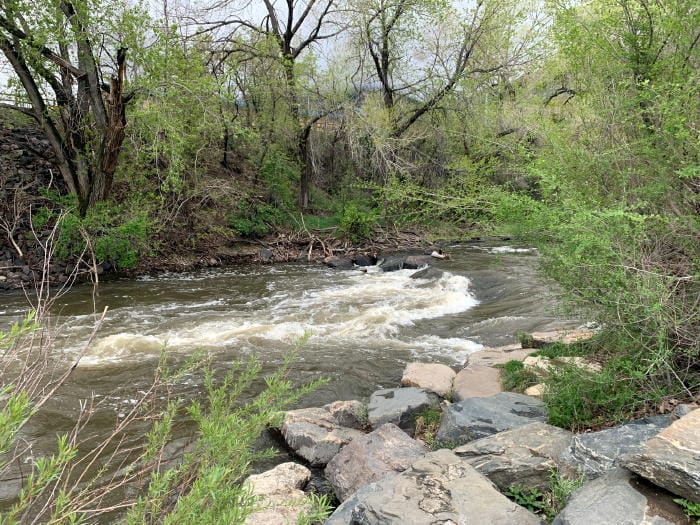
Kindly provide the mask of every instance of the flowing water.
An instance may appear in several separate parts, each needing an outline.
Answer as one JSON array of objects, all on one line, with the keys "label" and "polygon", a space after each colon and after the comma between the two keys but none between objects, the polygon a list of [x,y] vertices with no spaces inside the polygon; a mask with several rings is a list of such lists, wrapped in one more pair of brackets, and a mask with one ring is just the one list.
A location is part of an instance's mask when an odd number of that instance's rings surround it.
[{"label": "flowing water", "polygon": [[[366,270],[338,271],[315,265],[248,266],[102,282],[96,294],[90,286],[77,286],[58,301],[55,322],[59,326],[57,343],[68,359],[85,346],[94,325],[95,313],[109,307],[106,319],[68,383],[27,432],[35,442],[36,454],[52,449],[56,434],[70,429],[80,400],[94,394],[106,401],[107,410],[90,427],[95,434],[112,430],[115,420],[134,403],[135,392],[149,384],[163,344],[169,353],[184,357],[199,349],[209,353],[218,368],[253,355],[260,357],[266,371],[275,370],[302,335],[309,335],[292,366],[292,377],[299,382],[325,376],[330,382],[303,400],[305,406],[321,405],[338,399],[362,399],[378,388],[398,386],[405,363],[413,360],[439,362],[460,367],[470,353],[483,347],[513,343],[517,332],[577,326],[579,322],[557,316],[557,300],[550,292],[553,287],[536,276],[537,254],[533,249],[467,244],[446,248],[452,259],[437,264],[444,274],[425,279],[413,279],[414,269],[385,273],[373,267]],[[22,294],[0,296],[0,330],[18,318],[28,305]],[[193,380],[184,395],[197,398],[203,388]]]}]

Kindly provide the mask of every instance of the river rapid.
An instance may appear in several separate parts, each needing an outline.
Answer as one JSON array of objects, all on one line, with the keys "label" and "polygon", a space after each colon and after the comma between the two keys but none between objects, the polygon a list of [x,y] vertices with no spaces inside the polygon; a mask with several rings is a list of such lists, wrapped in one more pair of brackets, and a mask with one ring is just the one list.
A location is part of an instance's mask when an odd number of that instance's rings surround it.
[{"label": "river rapid", "polygon": [[[87,285],[76,286],[59,300],[54,313],[57,346],[68,361],[84,348],[91,334],[97,312],[109,307],[105,320],[70,379],[27,429],[27,438],[35,443],[35,455],[53,451],[56,435],[71,428],[81,400],[94,395],[105,405],[89,429],[96,436],[114,429],[115,421],[134,404],[137,391],[150,385],[161,348],[182,359],[198,350],[209,353],[216,368],[225,370],[232,362],[258,356],[266,373],[277,368],[303,335],[308,337],[292,363],[291,378],[298,382],[324,377],[330,382],[303,399],[303,406],[321,405],[339,399],[363,399],[378,388],[398,386],[405,363],[415,360],[444,363],[456,367],[462,366],[469,354],[485,346],[497,346],[515,342],[517,332],[574,327],[581,322],[560,316],[552,285],[537,277],[537,251],[524,247],[457,244],[445,248],[451,258],[435,265],[445,273],[428,279],[412,279],[415,269],[384,273],[376,267],[345,271],[300,264],[244,266],[101,282],[98,291]],[[25,296],[18,293],[0,296],[0,330],[5,328],[28,308]],[[179,394],[194,399],[202,394],[202,385],[193,377]]]}]

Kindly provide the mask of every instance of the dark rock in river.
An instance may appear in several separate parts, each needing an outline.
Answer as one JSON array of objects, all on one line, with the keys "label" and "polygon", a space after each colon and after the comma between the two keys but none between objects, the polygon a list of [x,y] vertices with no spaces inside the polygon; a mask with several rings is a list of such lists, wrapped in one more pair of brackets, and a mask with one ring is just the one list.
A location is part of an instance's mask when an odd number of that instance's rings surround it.
[{"label": "dark rock in river", "polygon": [[365,255],[361,254],[356,256],[354,261],[356,265],[361,267],[372,266],[377,263],[377,259],[374,257],[369,255]]},{"label": "dark rock in river", "polygon": [[344,270],[353,268],[353,263],[350,258],[334,256],[330,256],[323,259],[324,264],[332,268]]},{"label": "dark rock in river", "polygon": [[378,265],[383,271],[387,272],[396,271],[400,270],[404,268],[405,256],[391,256],[390,257],[384,258],[379,261]]},{"label": "dark rock in river", "polygon": [[412,274],[409,278],[416,279],[428,279],[435,280],[439,279],[443,277],[444,273],[443,271],[438,269],[431,266],[428,266]]},{"label": "dark rock in river", "polygon": [[389,423],[383,425],[371,433],[355,439],[341,450],[327,465],[325,471],[327,479],[329,480],[338,499],[343,501],[360,488],[368,484],[379,480],[387,474],[401,472],[408,468],[412,463],[427,453],[426,447],[421,443],[411,438],[395,425]]},{"label": "dark rock in river", "polygon": [[439,441],[455,444],[461,444],[488,436],[536,421],[546,421],[547,415],[541,400],[525,395],[509,392],[504,392],[493,396],[468,398],[460,402],[451,404],[443,413],[437,437]]},{"label": "dark rock in river", "polygon": [[375,392],[371,395],[368,406],[368,418],[372,428],[376,428],[386,423],[393,423],[412,434],[415,430],[415,418],[426,409],[438,407],[440,401],[437,395],[423,389],[410,387],[408,388],[384,389]]},{"label": "dark rock in river", "polygon": [[404,261],[403,268],[406,269],[419,269],[430,265],[435,259],[429,255],[412,255],[406,257]]}]

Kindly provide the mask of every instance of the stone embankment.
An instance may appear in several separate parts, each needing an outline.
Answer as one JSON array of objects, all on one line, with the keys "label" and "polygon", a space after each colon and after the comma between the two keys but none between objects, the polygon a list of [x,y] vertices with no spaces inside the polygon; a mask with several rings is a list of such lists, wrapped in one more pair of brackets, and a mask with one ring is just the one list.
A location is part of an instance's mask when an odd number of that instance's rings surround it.
[{"label": "stone embankment", "polygon": [[[366,405],[358,401],[337,401],[324,407],[287,411],[281,431],[288,445],[307,465],[322,467],[339,505],[325,523],[332,525],[367,524],[544,524],[542,513],[536,514],[507,497],[515,488],[548,491],[553,475],[579,481],[580,487],[573,491],[552,522],[559,525],[622,524],[692,524],[674,498],[700,502],[700,408],[693,405],[677,406],[675,413],[631,421],[614,428],[576,435],[548,424],[546,408],[538,397],[501,391],[498,365],[514,359],[525,360],[534,349],[514,345],[475,352],[460,371],[435,363],[408,363],[399,388],[377,390]],[[280,466],[264,475],[280,478],[268,492],[259,489],[259,477],[251,476],[262,509],[246,523],[265,525],[293,523],[308,506],[308,499],[301,498],[302,478],[293,466]],[[534,334],[527,347],[540,340],[569,342],[591,336],[589,331]],[[287,492],[285,508],[279,513],[280,495]],[[595,364],[576,360],[576,366],[590,367]],[[538,361],[533,367],[552,365]]]}]

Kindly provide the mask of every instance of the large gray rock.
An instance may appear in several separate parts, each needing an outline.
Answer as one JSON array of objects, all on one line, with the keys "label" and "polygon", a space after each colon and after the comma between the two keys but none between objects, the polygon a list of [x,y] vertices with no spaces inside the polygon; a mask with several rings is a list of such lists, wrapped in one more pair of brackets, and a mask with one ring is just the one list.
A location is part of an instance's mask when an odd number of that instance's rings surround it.
[{"label": "large gray rock", "polygon": [[502,392],[500,370],[489,366],[475,365],[470,365],[457,374],[453,384],[453,400],[460,401],[472,397],[488,397]]},{"label": "large gray rock", "polygon": [[558,468],[562,455],[567,451],[573,437],[571,432],[540,422],[535,422],[471,442],[454,449],[454,453],[461,457],[503,490],[515,485],[519,485],[547,490],[551,471]]},{"label": "large gray rock", "polygon": [[389,256],[391,257],[382,258],[378,263],[379,268],[383,271],[388,272],[400,270],[404,268],[405,258],[404,256]]},{"label": "large gray rock", "polygon": [[678,506],[672,502],[672,497],[667,493],[661,493],[646,485],[630,472],[622,468],[615,468],[573,492],[568,501],[566,506],[555,518],[553,525],[658,525],[687,524]]},{"label": "large gray rock", "polygon": [[547,345],[559,342],[567,345],[586,340],[592,338],[596,332],[592,330],[582,329],[576,329],[572,330],[563,330],[544,332],[534,332],[526,336],[522,346],[525,348],[541,348]]},{"label": "large gray rock", "polygon": [[422,388],[435,393],[444,398],[450,395],[456,374],[451,368],[444,364],[411,362],[407,364],[402,376],[401,382],[402,386]]},{"label": "large gray rock", "polygon": [[565,455],[563,459],[572,472],[579,471],[589,478],[594,478],[619,465],[621,455],[640,451],[646,441],[671,424],[671,416],[656,416],[629,422],[620,426],[600,431],[577,435],[572,441],[570,450]]},{"label": "large gray rock", "polygon": [[406,257],[404,262],[403,269],[419,269],[423,267],[428,266],[436,260],[429,255],[411,255]]},{"label": "large gray rock", "polygon": [[409,388],[384,389],[374,392],[370,397],[368,405],[368,418],[372,428],[377,428],[385,423],[393,423],[412,434],[415,430],[415,419],[422,412],[430,408],[438,408],[440,400],[437,395],[420,388],[408,387]]},{"label": "large gray rock", "polygon": [[676,494],[695,502],[700,502],[700,409],[696,409],[676,421],[645,443],[638,452],[625,456],[622,460],[623,465],[656,484]]},{"label": "large gray rock", "polygon": [[512,360],[523,360],[533,351],[530,349],[522,349],[520,343],[498,347],[490,348],[485,348],[469,355],[465,364],[470,366],[475,365],[492,366],[506,363]]},{"label": "large gray rock", "polygon": [[359,401],[338,401],[322,407],[294,410],[286,412],[281,432],[290,448],[297,454],[305,459],[313,466],[324,466],[348,443],[354,439],[363,435],[364,416],[365,408]]},{"label": "large gray rock", "polygon": [[285,525],[297,523],[300,513],[310,511],[310,506],[302,489],[310,479],[311,473],[307,467],[291,462],[281,464],[270,470],[247,478],[246,483],[250,486],[252,494],[258,498],[257,510],[248,516],[245,521],[245,525]]},{"label": "large gray rock", "polygon": [[548,418],[542,401],[532,397],[510,392],[504,392],[493,396],[469,398],[449,406],[443,413],[437,438],[441,442],[459,445],[471,441],[537,421],[544,421]]},{"label": "large gray rock", "polygon": [[415,461],[427,453],[427,448],[421,443],[411,438],[395,425],[389,423],[383,425],[376,430],[368,434],[354,440],[340,451],[327,465],[325,471],[326,476],[339,500],[343,501],[361,487],[380,479],[387,474],[400,472],[406,469]]},{"label": "large gray rock", "polygon": [[493,484],[480,474],[475,469],[448,450],[440,450],[429,454],[415,462],[410,468],[401,473],[366,486],[341,505],[327,521],[325,525],[347,525],[351,524],[374,525],[455,525],[459,524],[480,525],[538,525],[542,523],[538,517],[509,500],[496,489]]},{"label": "large gray rock", "polygon": [[332,268],[336,269],[345,270],[353,268],[353,262],[351,258],[345,257],[332,256],[324,257],[323,263]]}]

